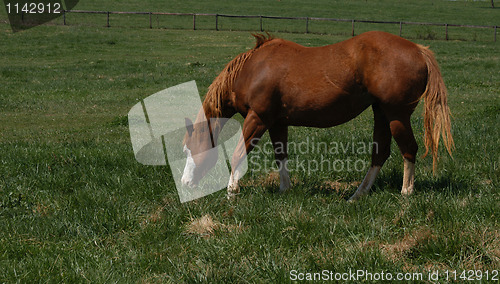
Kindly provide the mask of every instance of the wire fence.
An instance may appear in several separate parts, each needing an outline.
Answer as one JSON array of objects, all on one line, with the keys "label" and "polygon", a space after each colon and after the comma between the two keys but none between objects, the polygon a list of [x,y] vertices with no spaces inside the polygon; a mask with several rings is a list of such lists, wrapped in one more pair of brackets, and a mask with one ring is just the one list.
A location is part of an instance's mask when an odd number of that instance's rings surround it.
[{"label": "wire fence", "polygon": [[309,17],[288,17],[257,15],[237,15],[202,13],[176,13],[154,12],[129,12],[107,11],[63,10],[63,25],[70,25],[81,22],[95,24],[95,19],[83,18],[76,15],[94,16],[99,15],[105,15],[106,21],[100,24],[107,27],[120,26],[146,27],[155,28],[205,30],[216,30],[257,31],[328,34],[342,34],[354,36],[355,34],[374,29],[385,30],[409,38],[457,40],[476,40],[485,39],[497,41],[497,32],[498,26],[477,25],[400,21],[382,21]]}]

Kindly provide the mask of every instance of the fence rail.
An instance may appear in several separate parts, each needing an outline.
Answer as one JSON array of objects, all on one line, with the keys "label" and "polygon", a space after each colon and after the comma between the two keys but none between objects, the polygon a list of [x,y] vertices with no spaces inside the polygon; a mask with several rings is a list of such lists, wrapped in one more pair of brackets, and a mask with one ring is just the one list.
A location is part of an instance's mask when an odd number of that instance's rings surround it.
[{"label": "fence rail", "polygon": [[493,38],[496,43],[497,39],[497,32],[498,26],[480,25],[471,25],[457,24],[422,22],[400,21],[383,21],[367,20],[347,19],[331,18],[309,17],[291,17],[277,16],[255,15],[236,15],[209,13],[181,13],[159,12],[138,12],[116,11],[97,11],[75,10],[63,10],[63,24],[66,25],[66,15],[70,13],[95,14],[106,14],[106,26],[110,28],[110,15],[115,14],[124,14],[149,15],[149,28],[153,28],[153,15],[176,16],[188,16],[192,17],[192,29],[197,30],[197,17],[204,16],[215,17],[215,22],[214,29],[220,31],[219,18],[236,18],[259,19],[259,29],[262,33],[264,31],[263,24],[263,19],[280,20],[290,20],[305,21],[304,33],[310,33],[309,25],[311,21],[349,22],[351,23],[351,35],[355,36],[355,23],[382,24],[386,24],[399,25],[399,35],[402,36],[403,25],[437,26],[441,27],[445,27],[445,40],[449,39],[448,27],[453,27],[479,29],[493,29]]}]

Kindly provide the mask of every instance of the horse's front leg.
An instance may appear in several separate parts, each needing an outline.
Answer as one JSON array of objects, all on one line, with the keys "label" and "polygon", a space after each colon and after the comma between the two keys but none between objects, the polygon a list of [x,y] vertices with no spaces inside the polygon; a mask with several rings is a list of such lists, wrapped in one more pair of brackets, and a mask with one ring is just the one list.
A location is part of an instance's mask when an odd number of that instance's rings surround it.
[{"label": "horse's front leg", "polygon": [[280,176],[280,192],[283,192],[287,190],[291,187],[291,182],[289,174],[287,162],[288,162],[287,145],[288,133],[288,129],[286,125],[275,125],[269,129],[270,138],[271,138],[273,145],[276,163],[278,167]]},{"label": "horse's front leg", "polygon": [[242,135],[239,140],[238,144],[234,152],[232,157],[231,168],[231,174],[228,185],[227,189],[228,193],[228,198],[232,198],[239,193],[239,187],[238,182],[241,177],[241,173],[240,168],[241,162],[245,159],[247,154],[251,151],[258,142],[267,129],[265,125],[255,112],[252,110],[250,110],[247,115],[243,124]]}]

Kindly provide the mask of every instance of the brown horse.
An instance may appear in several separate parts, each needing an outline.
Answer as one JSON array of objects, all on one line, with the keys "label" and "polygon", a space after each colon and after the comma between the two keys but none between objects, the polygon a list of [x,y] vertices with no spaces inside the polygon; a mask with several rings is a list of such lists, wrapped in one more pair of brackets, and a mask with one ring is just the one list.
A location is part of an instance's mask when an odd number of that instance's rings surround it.
[{"label": "brown horse", "polygon": [[[418,147],[411,127],[410,118],[420,99],[424,97],[424,122],[426,155],[430,148],[433,158],[433,172],[436,168],[439,140],[441,135],[450,156],[454,143],[452,138],[446,88],[433,53],[425,47],[388,33],[375,31],[365,33],[336,44],[320,47],[305,47],[292,42],[261,35],[254,35],[257,42],[253,49],[239,55],[228,63],[211,85],[196,121],[222,117],[231,117],[238,112],[245,118],[242,131],[243,135],[232,158],[232,170],[228,188],[229,196],[239,192],[238,181],[241,175],[238,168],[242,160],[253,148],[267,129],[275,149],[275,156],[280,172],[280,191],[290,188],[290,180],[287,168],[287,126],[303,126],[324,128],[338,125],[350,121],[371,105],[374,113],[374,128],[371,166],[361,184],[350,200],[355,200],[369,192],[374,180],[390,153],[391,136],[395,139],[403,157],[404,167],[402,194],[411,194],[414,189],[415,160]],[[193,185],[205,173],[208,166],[204,164],[207,158],[203,153],[214,146],[213,136],[220,132],[223,125],[219,123],[192,123],[188,118],[186,124],[187,130],[184,149],[189,156],[183,178],[183,184]]]}]

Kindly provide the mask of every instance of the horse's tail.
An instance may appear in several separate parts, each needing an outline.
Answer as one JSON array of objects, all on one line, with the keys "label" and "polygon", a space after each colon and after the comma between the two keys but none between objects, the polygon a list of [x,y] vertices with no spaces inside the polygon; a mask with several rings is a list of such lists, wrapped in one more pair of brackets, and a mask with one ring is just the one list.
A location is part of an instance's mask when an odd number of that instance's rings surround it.
[{"label": "horse's tail", "polygon": [[256,40],[256,44],[254,48],[246,52],[240,54],[230,61],[212,83],[209,87],[208,91],[203,104],[205,113],[211,117],[220,117],[222,113],[223,103],[223,99],[230,95],[232,91],[234,83],[244,64],[251,56],[253,52],[259,48],[265,43],[273,39],[273,37],[269,34],[265,35],[259,34],[253,34]]},{"label": "horse's tail", "polygon": [[454,147],[454,143],[451,132],[450,110],[447,101],[447,90],[445,85],[437,62],[432,51],[426,47],[419,45],[420,50],[426,62],[428,73],[427,85],[425,91],[422,96],[424,99],[424,122],[425,136],[424,138],[426,151],[424,155],[424,158],[431,149],[433,160],[433,173],[436,172],[438,153],[438,149],[440,136],[442,136],[444,144],[450,156]]}]

